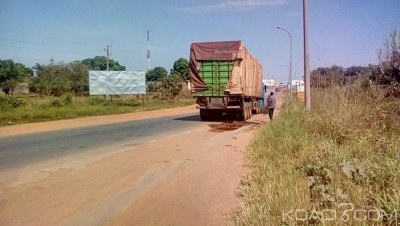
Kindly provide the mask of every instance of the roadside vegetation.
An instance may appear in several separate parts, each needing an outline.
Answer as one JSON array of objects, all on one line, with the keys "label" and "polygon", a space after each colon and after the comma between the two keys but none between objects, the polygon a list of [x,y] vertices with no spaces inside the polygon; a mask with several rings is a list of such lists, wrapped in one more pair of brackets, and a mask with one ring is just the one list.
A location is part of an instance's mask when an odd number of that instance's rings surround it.
[{"label": "roadside vegetation", "polygon": [[312,108],[309,112],[305,110],[302,102],[294,98],[288,98],[278,118],[264,127],[257,135],[247,156],[248,161],[253,170],[241,187],[244,203],[240,211],[234,219],[235,225],[397,225],[400,221],[400,99],[399,91],[400,79],[400,42],[398,34],[394,32],[391,36],[389,52],[385,53],[386,59],[380,59],[380,64],[375,66],[370,65],[365,72],[352,77],[346,76],[344,71],[336,66],[331,68],[313,70]]},{"label": "roadside vegetation", "polygon": [[[148,94],[144,97],[140,95],[119,95],[110,97],[100,96],[89,96],[89,89],[88,74],[89,70],[106,70],[107,58],[100,56],[79,61],[75,61],[68,63],[51,63],[47,65],[36,64],[32,69],[11,60],[0,60],[0,126],[10,125],[23,123],[82,117],[86,116],[115,114],[159,109],[185,106],[195,103],[185,85],[185,81],[188,76],[188,60],[181,58],[175,61],[170,73],[164,67],[156,67],[146,72],[147,88]],[[109,59],[109,68],[116,71],[125,70],[125,66],[121,65],[116,61]]]},{"label": "roadside vegetation", "polygon": [[116,114],[154,110],[168,108],[187,106],[195,103],[188,92],[181,92],[180,99],[163,99],[156,96],[147,96],[142,104],[142,96],[131,95],[127,96],[114,96],[111,102],[110,96],[106,99],[102,96],[91,97],[87,96],[74,96],[70,94],[58,97],[44,96],[23,96],[19,97],[15,96],[0,96],[0,126],[19,124],[23,123],[75,118],[89,116]]}]

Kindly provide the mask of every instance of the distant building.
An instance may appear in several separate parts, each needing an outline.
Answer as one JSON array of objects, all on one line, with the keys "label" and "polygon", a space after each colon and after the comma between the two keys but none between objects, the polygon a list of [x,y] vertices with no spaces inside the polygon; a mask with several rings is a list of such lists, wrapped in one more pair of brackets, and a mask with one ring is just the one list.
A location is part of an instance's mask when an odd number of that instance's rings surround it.
[{"label": "distant building", "polygon": [[292,80],[291,86],[304,86],[304,81],[302,80]]},{"label": "distant building", "polygon": [[276,80],[270,79],[265,79],[262,81],[264,82],[262,83],[268,87],[276,87],[276,84],[277,86]]},{"label": "distant building", "polygon": [[296,89],[297,92],[304,92],[304,81],[302,80],[292,80],[291,87]]}]

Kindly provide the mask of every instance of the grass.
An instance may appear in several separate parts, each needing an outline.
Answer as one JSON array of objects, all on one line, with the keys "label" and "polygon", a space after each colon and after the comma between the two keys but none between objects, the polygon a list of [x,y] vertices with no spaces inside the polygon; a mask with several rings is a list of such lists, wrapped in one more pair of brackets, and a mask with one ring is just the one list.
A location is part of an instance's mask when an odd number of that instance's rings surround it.
[{"label": "grass", "polygon": [[234,219],[235,225],[394,225],[400,221],[400,99],[386,98],[378,89],[353,87],[313,90],[312,111],[306,112],[302,103],[295,99],[288,99],[279,117],[271,123],[265,126],[257,135],[247,156],[247,160],[253,169],[241,191],[244,201],[240,211]]},{"label": "grass", "polygon": [[48,121],[52,120],[67,119],[89,116],[101,115],[118,114],[133,112],[146,111],[168,108],[187,106],[194,103],[194,100],[186,95],[178,100],[164,100],[150,96],[145,99],[144,105],[142,105],[142,100],[133,95],[127,96],[113,97],[112,101],[103,97],[77,97],[70,95],[66,95],[62,97],[41,97],[37,96],[25,97],[12,97],[0,96],[0,126],[34,122]]}]

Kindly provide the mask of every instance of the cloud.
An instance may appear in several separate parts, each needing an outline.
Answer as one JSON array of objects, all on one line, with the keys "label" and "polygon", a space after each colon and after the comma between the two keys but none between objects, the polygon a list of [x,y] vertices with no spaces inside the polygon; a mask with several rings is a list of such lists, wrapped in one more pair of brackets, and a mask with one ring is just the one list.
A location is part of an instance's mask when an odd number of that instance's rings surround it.
[{"label": "cloud", "polygon": [[205,5],[199,5],[197,6],[180,8],[181,11],[200,12],[224,11],[239,11],[253,9],[262,7],[271,6],[281,5],[285,4],[287,0],[221,0],[216,3],[212,3]]}]

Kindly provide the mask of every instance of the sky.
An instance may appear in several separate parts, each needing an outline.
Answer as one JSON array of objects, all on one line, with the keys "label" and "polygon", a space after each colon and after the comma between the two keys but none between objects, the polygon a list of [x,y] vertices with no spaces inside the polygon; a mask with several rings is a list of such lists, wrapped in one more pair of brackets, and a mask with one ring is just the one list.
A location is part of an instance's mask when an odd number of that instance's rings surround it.
[{"label": "sky", "polygon": [[[150,30],[151,67],[161,66],[170,71],[174,61],[181,57],[188,59],[191,42],[240,40],[263,66],[263,78],[273,78],[281,82],[288,82],[290,55],[290,42],[289,35],[275,27],[280,26],[290,32],[292,37],[293,67],[293,79],[303,79],[303,0],[129,0],[13,0],[0,0],[0,59],[10,59],[30,67],[38,63],[48,65],[53,58],[55,63],[68,62],[105,55],[104,47],[111,44],[111,58],[126,66],[128,70],[147,70],[146,53],[147,49],[146,30]],[[400,0],[308,0],[308,16],[310,61],[311,69],[336,65],[344,67],[357,66],[364,66],[377,63],[377,50],[383,47],[384,40],[395,28],[400,29]]]}]

